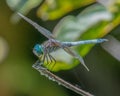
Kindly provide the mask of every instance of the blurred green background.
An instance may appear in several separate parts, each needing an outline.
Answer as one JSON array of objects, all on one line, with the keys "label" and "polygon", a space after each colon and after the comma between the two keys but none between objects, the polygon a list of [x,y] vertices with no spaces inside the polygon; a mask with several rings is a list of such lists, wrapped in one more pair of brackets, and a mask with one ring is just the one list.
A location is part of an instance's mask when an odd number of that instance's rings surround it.
[{"label": "blurred green background", "polygon": [[[47,39],[36,30],[23,20],[21,20],[17,16],[15,12],[18,11],[30,18],[42,26],[43,26],[53,32],[57,39],[65,41],[72,41],[88,39],[100,38],[104,37],[109,39],[109,42],[102,44],[98,44],[93,47],[93,45],[87,45],[75,47],[74,49],[83,56],[85,61],[87,65],[90,69],[90,72],[86,71],[83,66],[73,59],[74,58],[68,57],[65,53],[63,57],[57,53],[58,61],[54,70],[59,72],[54,72],[55,74],[77,86],[97,96],[120,96],[120,53],[119,55],[120,47],[120,31],[119,33],[120,28],[119,23],[120,25],[120,5],[119,7],[120,1],[118,0],[107,0],[110,2],[103,2],[106,0],[98,0],[99,4],[93,0],[77,0],[73,2],[72,0],[47,0],[43,1],[39,0],[1,0],[0,3],[0,96],[79,96],[79,95],[49,80],[45,77],[40,75],[36,70],[32,68],[32,64],[38,59],[32,54],[32,49],[36,43],[41,43]],[[65,60],[61,61],[61,57],[67,58],[68,61]],[[70,64],[68,64],[70,60]]]}]

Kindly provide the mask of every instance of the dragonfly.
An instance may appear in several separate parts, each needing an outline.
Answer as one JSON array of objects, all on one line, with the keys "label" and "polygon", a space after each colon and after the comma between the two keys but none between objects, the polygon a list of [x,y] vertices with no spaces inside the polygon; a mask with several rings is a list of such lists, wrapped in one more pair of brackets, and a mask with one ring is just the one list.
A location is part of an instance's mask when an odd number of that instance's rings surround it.
[{"label": "dragonfly", "polygon": [[62,42],[56,39],[55,38],[54,36],[50,31],[39,25],[38,24],[27,17],[21,14],[22,13],[16,13],[21,17],[27,22],[30,24],[36,29],[43,35],[49,39],[41,44],[36,44],[33,49],[33,53],[38,57],[40,62],[43,62],[39,64],[43,64],[42,63],[44,64],[45,63],[49,65],[52,63],[56,64],[56,60],[55,59],[50,53],[56,51],[56,50],[61,48],[66,52],[75,58],[78,59],[81,64],[89,71],[89,69],[86,65],[82,57],[82,55],[81,57],[78,53],[71,49],[72,46],[76,46],[84,44],[92,44],[101,43],[109,40],[105,39],[98,39],[86,40],[71,42]]}]

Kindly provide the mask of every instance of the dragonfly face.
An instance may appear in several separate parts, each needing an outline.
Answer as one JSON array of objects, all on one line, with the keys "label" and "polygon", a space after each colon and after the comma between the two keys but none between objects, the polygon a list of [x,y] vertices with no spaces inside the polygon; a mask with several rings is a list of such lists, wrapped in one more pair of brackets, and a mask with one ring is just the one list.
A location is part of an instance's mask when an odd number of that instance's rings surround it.
[{"label": "dragonfly face", "polygon": [[33,49],[33,52],[36,56],[40,57],[39,56],[43,54],[43,49],[42,45],[38,44],[36,44]]}]

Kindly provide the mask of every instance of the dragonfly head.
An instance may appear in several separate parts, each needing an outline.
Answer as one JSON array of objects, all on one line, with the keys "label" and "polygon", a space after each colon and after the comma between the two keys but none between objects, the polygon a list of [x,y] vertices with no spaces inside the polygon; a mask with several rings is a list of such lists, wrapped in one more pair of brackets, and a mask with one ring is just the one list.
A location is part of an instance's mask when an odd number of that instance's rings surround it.
[{"label": "dragonfly head", "polygon": [[43,48],[40,44],[36,44],[33,49],[33,53],[37,56],[41,56],[39,55],[43,54]]}]

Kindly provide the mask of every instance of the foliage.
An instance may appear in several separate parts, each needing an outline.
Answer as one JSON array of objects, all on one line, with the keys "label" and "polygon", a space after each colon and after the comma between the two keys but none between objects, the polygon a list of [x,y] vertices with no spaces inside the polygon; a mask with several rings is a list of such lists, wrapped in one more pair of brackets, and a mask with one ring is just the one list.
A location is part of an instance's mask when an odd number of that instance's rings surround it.
[{"label": "foliage", "polygon": [[[46,26],[45,28],[51,29],[55,25],[53,32],[57,39],[63,41],[74,41],[90,39],[101,38],[107,38],[107,35],[111,35],[120,40],[119,26],[120,22],[120,0],[74,0],[74,2],[71,0],[63,0],[65,1],[59,0],[6,0],[8,4],[5,4],[5,0],[1,0],[0,5],[0,23],[1,21],[0,28],[0,87],[0,96],[16,96],[20,95],[21,96],[25,95],[32,96],[69,96],[68,91],[65,92],[60,86],[57,86],[42,76],[40,76],[38,72],[31,68],[32,64],[38,59],[32,54],[32,49],[35,43],[41,43],[46,40],[44,37],[28,24],[23,21],[18,23],[19,24],[14,25],[9,22],[10,16],[12,13],[12,22],[18,22],[19,18],[17,17],[16,12],[18,11],[25,15],[30,15],[26,17],[28,17],[42,26]],[[75,84],[79,85],[86,90],[98,96],[115,96],[113,95],[119,96],[120,92],[119,91],[120,87],[119,80],[120,82],[119,75],[120,73],[119,62],[111,56],[104,50],[99,45],[94,47],[94,50],[90,50],[95,46],[90,44],[88,45],[83,45],[72,48],[85,58],[86,64],[90,67],[90,72],[88,72],[82,67],[83,70],[81,70],[78,65],[80,63],[74,59],[67,54],[63,50],[59,50],[53,54],[58,62],[52,70],[53,71],[68,70],[66,71],[61,71],[62,77]],[[78,76],[77,77],[73,76],[73,71],[77,72]],[[70,92],[71,96],[76,93]],[[34,17],[38,16],[39,19]],[[57,20],[59,22],[56,24]],[[40,20],[47,20],[43,21]]]},{"label": "foliage", "polygon": [[[96,4],[94,4],[84,9],[84,11],[80,12],[78,16],[67,16],[62,19],[57,25],[54,30],[54,35],[55,35],[57,39],[64,41],[72,41],[90,39],[101,38],[109,33],[112,29],[116,27],[119,23],[118,21],[120,17],[118,13],[119,12],[119,8],[117,7],[113,9],[115,10],[108,10],[110,5],[111,7],[110,9],[116,5],[113,4],[119,4],[118,0],[111,5],[112,4],[108,4],[112,2],[108,2],[104,3],[104,2],[100,0],[97,1],[104,5]],[[53,20],[61,17],[71,11],[90,4],[96,1],[93,0],[85,1],[78,0],[74,2],[71,0],[64,0],[64,2],[60,0],[46,0],[46,2],[43,2],[41,6],[39,8],[37,12],[39,17],[40,17],[44,20]],[[61,50],[62,51],[57,51],[57,56],[59,53],[59,57],[56,56],[56,54],[53,54],[56,58],[58,62],[52,70],[52,71],[56,71],[70,69],[79,64],[78,62],[72,63],[75,61],[71,57],[66,54]],[[90,50],[93,46],[93,44],[88,44],[90,45],[85,45],[79,46],[75,48],[80,54],[80,55],[85,56]],[[27,10],[33,8],[28,4],[33,4],[32,6],[37,6],[34,4],[38,4],[39,0],[36,0],[37,3],[30,3],[28,2],[32,2],[32,0],[28,1],[22,3],[25,4],[25,5],[20,7],[18,11],[25,13],[24,8]],[[48,67],[50,66],[46,66],[50,71],[52,69]],[[26,4],[29,5],[26,9],[26,5]],[[8,2],[9,5],[13,5],[12,4]],[[9,0],[7,1],[11,1],[13,0]],[[21,2],[17,2],[18,4]],[[112,24],[113,26],[110,25]],[[63,58],[64,55],[64,60]],[[14,8],[13,6],[12,8]],[[71,37],[72,35],[72,39]],[[16,9],[16,6],[15,7]]]}]

